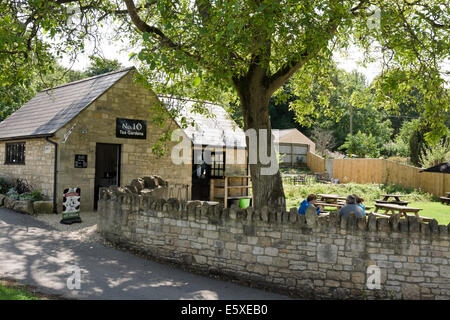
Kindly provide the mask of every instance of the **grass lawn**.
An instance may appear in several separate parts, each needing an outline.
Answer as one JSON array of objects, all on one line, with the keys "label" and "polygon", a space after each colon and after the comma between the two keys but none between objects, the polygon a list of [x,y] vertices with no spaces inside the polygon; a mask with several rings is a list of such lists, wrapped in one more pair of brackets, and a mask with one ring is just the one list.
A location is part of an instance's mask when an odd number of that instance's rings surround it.
[{"label": "grass lawn", "polygon": [[450,222],[450,205],[444,205],[435,197],[428,193],[425,193],[418,190],[401,188],[401,186],[389,185],[389,186],[373,184],[357,184],[353,183],[345,184],[325,184],[312,182],[304,184],[299,184],[295,185],[291,183],[284,181],[283,185],[286,196],[286,201],[288,210],[292,207],[299,207],[300,203],[308,194],[312,193],[337,194],[343,196],[354,193],[365,199],[364,205],[373,207],[374,200],[382,198],[380,194],[400,194],[405,196],[404,200],[411,202],[407,206],[424,209],[418,213],[422,216],[436,219],[440,225],[448,225]]},{"label": "grass lawn", "polygon": [[55,295],[50,295],[42,293],[34,287],[20,284],[17,281],[9,279],[0,279],[0,300],[56,300],[61,298]]},{"label": "grass lawn", "polygon": [[436,219],[440,225],[448,225],[450,222],[450,205],[445,205],[439,202],[411,202],[407,206],[424,209],[420,211],[418,215],[422,216]]},{"label": "grass lawn", "polygon": [[0,300],[39,300],[41,299],[35,296],[30,292],[23,288],[13,287],[9,287],[1,285],[0,286]]}]

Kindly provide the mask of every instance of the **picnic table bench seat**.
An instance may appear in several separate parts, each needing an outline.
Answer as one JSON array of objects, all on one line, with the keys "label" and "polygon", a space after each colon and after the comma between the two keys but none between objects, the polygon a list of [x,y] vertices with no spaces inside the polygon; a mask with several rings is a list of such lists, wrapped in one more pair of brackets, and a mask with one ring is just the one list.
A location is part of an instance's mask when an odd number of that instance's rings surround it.
[{"label": "picnic table bench seat", "polygon": [[346,204],[332,203],[325,202],[319,201],[317,201],[316,204],[317,205],[333,207],[340,208],[344,206]]},{"label": "picnic table bench seat", "polygon": [[378,213],[374,212],[370,212],[372,213],[367,213],[367,215],[373,215],[377,217],[390,218],[390,216],[388,215]]}]

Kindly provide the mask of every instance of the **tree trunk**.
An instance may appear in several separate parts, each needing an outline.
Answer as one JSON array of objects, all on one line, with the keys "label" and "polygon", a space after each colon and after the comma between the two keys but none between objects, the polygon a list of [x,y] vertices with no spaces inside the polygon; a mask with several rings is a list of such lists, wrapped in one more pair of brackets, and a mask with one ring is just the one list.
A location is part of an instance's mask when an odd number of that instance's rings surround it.
[{"label": "tree trunk", "polygon": [[[262,164],[260,154],[260,139],[266,140],[267,152],[266,156],[269,157],[271,152],[275,152],[274,147],[273,139],[271,139],[271,126],[269,112],[269,107],[270,95],[262,80],[254,77],[249,79],[248,76],[245,81],[242,79],[237,87],[240,98],[244,121],[244,130],[255,129],[256,133],[256,140],[251,138],[247,137],[247,149],[249,153],[250,171],[252,182],[252,189],[254,202],[253,206],[260,209],[264,206],[285,210],[285,199],[282,181],[278,166],[278,161],[275,154],[275,159],[276,163],[273,163],[273,157],[269,164]],[[268,174],[263,172],[271,166],[276,166],[275,172]],[[251,163],[252,158],[250,154],[256,154],[256,163]],[[267,129],[266,133],[259,129]]]}]

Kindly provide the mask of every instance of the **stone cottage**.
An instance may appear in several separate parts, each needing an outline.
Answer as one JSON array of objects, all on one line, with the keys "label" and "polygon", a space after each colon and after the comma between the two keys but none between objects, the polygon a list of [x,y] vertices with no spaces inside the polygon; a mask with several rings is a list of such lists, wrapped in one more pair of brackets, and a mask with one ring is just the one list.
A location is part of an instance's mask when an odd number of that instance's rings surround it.
[{"label": "stone cottage", "polygon": [[[0,175],[24,179],[35,188],[39,190],[54,203],[54,211],[61,211],[62,196],[64,188],[81,187],[81,211],[96,209],[99,188],[113,185],[122,186],[129,184],[132,179],[148,175],[159,175],[170,183],[187,186],[187,199],[211,200],[212,179],[223,179],[227,175],[247,175],[245,136],[243,132],[228,116],[222,107],[211,104],[202,105],[212,116],[193,112],[194,101],[157,96],[154,92],[133,81],[134,67],[122,70],[88,78],[42,91],[0,124]],[[152,148],[161,136],[170,129],[180,129],[179,139],[189,142],[190,148],[176,155],[183,161],[174,162],[171,156],[173,149],[180,141],[168,141],[168,151],[162,157],[154,154]],[[155,115],[162,110],[168,116],[155,123]],[[209,151],[209,158],[204,161],[202,152],[193,152],[197,149]]]}]

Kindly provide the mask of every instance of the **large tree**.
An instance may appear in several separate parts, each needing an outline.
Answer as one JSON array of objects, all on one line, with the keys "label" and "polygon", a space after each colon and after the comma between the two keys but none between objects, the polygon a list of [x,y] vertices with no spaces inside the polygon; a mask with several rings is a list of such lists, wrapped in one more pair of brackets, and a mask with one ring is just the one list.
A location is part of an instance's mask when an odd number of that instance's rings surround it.
[{"label": "large tree", "polygon": [[[440,63],[449,56],[450,40],[448,34],[450,18],[448,1],[420,0],[362,0],[358,1],[342,0],[158,0],[116,0],[58,0],[50,1],[38,0],[18,1],[8,0],[6,10],[25,31],[16,35],[32,40],[45,31],[48,38],[58,40],[56,46],[59,51],[82,47],[82,40],[93,34],[100,23],[115,20],[121,35],[142,48],[136,56],[142,63],[140,71],[149,76],[157,74],[160,81],[165,74],[167,80],[165,88],[179,94],[189,92],[203,99],[217,100],[215,88],[229,96],[237,97],[242,112],[245,129],[270,129],[269,102],[272,95],[294,75],[302,79],[305,90],[314,79],[323,75],[336,49],[348,47],[350,40],[367,50],[374,44],[379,45],[385,70],[394,67],[403,72],[391,75],[376,88],[393,102],[412,84],[422,92],[425,98],[425,118],[432,122],[433,130],[430,139],[449,132],[442,119],[442,109],[448,110],[448,97],[443,88],[443,79],[440,72]],[[284,195],[280,174],[261,175],[262,162],[250,165],[256,207],[275,204],[284,205]],[[12,53],[34,49],[28,43],[16,47],[12,41],[7,49]],[[269,152],[272,148],[271,139],[267,139]]]}]

